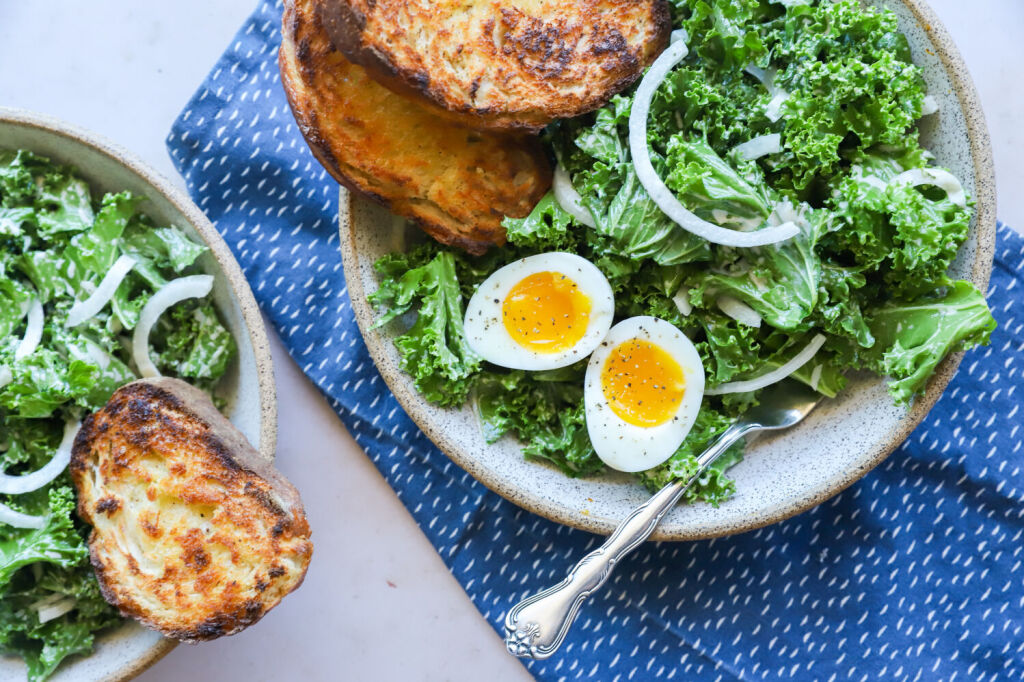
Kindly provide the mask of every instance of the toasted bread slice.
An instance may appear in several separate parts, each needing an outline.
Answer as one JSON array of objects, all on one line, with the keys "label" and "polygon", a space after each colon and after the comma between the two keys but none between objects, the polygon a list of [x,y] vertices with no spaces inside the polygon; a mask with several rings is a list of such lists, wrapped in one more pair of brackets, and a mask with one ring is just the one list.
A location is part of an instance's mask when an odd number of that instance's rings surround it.
[{"label": "toasted bread slice", "polygon": [[159,378],[133,382],[116,391],[105,407],[86,418],[75,440],[70,470],[78,495],[78,515],[93,527],[89,541],[91,560],[104,597],[124,614],[170,637],[192,642],[233,634],[255,622],[301,584],[312,554],[309,526],[297,491],[214,406],[204,393],[177,379]]},{"label": "toasted bread slice", "polygon": [[576,116],[602,106],[614,94],[628,87],[667,45],[671,27],[668,4],[663,0],[315,0],[317,11],[335,46],[354,62],[367,68],[374,78],[396,90],[415,93],[479,128],[538,130],[554,119]]},{"label": "toasted bread slice", "polygon": [[506,240],[501,221],[504,216],[526,216],[551,185],[551,168],[538,139],[474,131],[451,123],[422,104],[400,96],[370,78],[364,69],[350,62],[333,48],[314,13],[311,0],[286,0],[280,60],[283,84],[299,127],[320,163],[341,183],[380,202],[399,215],[413,220],[437,240],[478,254]]}]

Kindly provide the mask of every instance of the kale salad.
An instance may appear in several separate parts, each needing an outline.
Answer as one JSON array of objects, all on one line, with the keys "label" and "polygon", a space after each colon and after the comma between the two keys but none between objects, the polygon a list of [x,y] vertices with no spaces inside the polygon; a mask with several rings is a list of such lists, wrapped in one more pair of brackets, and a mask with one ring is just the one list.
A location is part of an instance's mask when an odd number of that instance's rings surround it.
[{"label": "kale salad", "polygon": [[[378,326],[407,315],[415,321],[394,340],[404,368],[427,401],[452,408],[473,401],[490,441],[511,433],[522,442],[525,457],[552,463],[570,476],[592,475],[605,469],[589,440],[583,401],[586,360],[550,371],[507,370],[484,362],[466,341],[463,310],[481,282],[498,268],[535,253],[566,252],[580,255],[601,270],[614,292],[615,320],[644,315],[668,321],[693,341],[703,365],[707,388],[696,422],[677,451],[661,465],[637,475],[651,490],[696,471],[696,455],[758,399],[757,391],[727,390],[808,358],[790,375],[831,398],[843,389],[846,371],[863,369],[886,377],[893,400],[901,404],[912,401],[947,354],[986,342],[995,324],[982,294],[969,282],[953,280],[947,272],[967,234],[973,205],[955,176],[937,166],[919,141],[918,120],[937,111],[892,12],[864,7],[855,0],[672,0],[673,41],[643,80],[592,114],[551,124],[543,134],[557,163],[555,189],[524,219],[505,219],[509,244],[478,258],[429,241],[376,262],[381,284],[370,300],[381,311]],[[724,471],[743,455],[739,445],[686,493],[686,499],[720,503],[735,491]],[[792,230],[788,239],[758,245],[713,243],[682,223],[754,238],[768,230]],[[638,139],[649,159],[635,159],[630,117],[636,108],[647,105]],[[654,197],[643,174],[656,175],[670,197]],[[692,216],[673,220],[662,207],[674,200]],[[651,82],[650,75],[661,67],[665,74]]]},{"label": "kale salad", "polygon": [[89,560],[88,529],[75,514],[75,495],[66,466],[72,439],[83,416],[102,407],[118,387],[153,371],[184,379],[211,392],[236,354],[234,339],[218,318],[209,293],[212,277],[199,274],[196,259],[206,250],[175,227],[156,227],[138,208],[141,199],[124,192],[96,197],[75,171],[25,151],[0,151],[0,603],[0,653],[24,658],[30,681],[44,680],[69,655],[90,653],[96,632],[121,622],[119,614],[102,597]]}]

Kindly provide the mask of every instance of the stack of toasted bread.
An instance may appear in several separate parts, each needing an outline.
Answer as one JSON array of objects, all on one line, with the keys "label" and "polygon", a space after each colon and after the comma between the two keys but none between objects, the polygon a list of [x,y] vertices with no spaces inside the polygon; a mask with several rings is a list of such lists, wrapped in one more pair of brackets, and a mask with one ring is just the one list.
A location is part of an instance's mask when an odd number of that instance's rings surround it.
[{"label": "stack of toasted bread", "polygon": [[458,2],[415,0],[286,0],[280,60],[283,84],[296,119],[315,156],[340,183],[389,207],[394,213],[414,221],[437,240],[478,254],[505,241],[502,217],[524,217],[549,189],[553,169],[536,133],[554,119],[576,116],[601,107],[611,96],[632,84],[669,41],[670,20],[665,0],[462,0]]}]

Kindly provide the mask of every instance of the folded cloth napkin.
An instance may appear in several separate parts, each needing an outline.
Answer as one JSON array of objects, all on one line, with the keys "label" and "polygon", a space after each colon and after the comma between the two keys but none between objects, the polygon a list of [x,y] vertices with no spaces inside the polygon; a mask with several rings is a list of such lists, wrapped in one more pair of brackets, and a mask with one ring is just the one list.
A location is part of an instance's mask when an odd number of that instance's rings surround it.
[{"label": "folded cloth napkin", "polygon": [[[1024,239],[1001,226],[989,299],[1000,324],[989,347],[970,352],[942,399],[902,447],[857,484],[823,504],[788,521],[734,537],[682,544],[650,542],[625,561],[607,586],[586,605],[566,644],[554,658],[526,665],[541,680],[777,679],[863,680],[1020,679],[1024,672],[1024,464],[1021,454],[1021,374],[1024,363]],[[521,598],[560,579],[576,559],[595,546],[599,538],[548,522],[497,497],[452,464],[410,421],[379,377],[353,319],[341,268],[336,219],[338,188],[307,150],[282,93],[276,60],[281,3],[264,0],[250,17],[174,125],[167,146],[195,199],[233,248],[263,309],[303,371],[318,386],[402,500],[487,621],[500,632],[504,613]]]}]

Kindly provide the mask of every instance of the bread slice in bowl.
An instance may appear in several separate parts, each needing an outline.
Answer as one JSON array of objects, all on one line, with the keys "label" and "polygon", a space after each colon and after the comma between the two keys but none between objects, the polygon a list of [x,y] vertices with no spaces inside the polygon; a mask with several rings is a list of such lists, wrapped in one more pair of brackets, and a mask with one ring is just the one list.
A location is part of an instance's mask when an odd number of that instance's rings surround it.
[{"label": "bread slice in bowl", "polygon": [[89,539],[90,557],[104,597],[122,613],[167,636],[192,643],[235,633],[254,623],[302,583],[312,554],[310,530],[298,492],[214,406],[207,394],[173,377],[135,381],[117,390],[105,407],[86,418],[74,442],[70,471],[78,496],[78,515],[93,527]]}]

